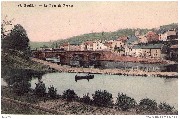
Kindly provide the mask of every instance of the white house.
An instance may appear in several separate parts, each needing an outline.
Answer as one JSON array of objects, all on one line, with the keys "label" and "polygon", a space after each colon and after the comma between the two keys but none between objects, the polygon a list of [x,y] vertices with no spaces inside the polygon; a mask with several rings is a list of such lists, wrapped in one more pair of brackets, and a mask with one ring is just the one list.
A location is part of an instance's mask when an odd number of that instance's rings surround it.
[{"label": "white house", "polygon": [[98,41],[94,41],[93,44],[93,51],[102,50],[106,50],[107,48],[107,47],[102,41],[96,40]]},{"label": "white house", "polygon": [[166,41],[170,39],[176,39],[177,35],[175,30],[169,30],[161,34],[159,34],[159,40],[164,41]]},{"label": "white house", "polygon": [[93,41],[87,41],[83,43],[82,43],[80,47],[82,47],[80,49],[82,50],[80,51],[93,50]]}]

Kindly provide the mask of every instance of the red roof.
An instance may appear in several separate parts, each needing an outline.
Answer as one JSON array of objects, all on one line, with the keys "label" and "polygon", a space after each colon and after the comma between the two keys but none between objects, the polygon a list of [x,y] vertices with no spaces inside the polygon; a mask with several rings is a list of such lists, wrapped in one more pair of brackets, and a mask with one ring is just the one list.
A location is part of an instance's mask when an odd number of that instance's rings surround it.
[{"label": "red roof", "polygon": [[155,41],[159,40],[159,36],[154,32],[153,31],[149,31],[146,35],[148,41]]}]

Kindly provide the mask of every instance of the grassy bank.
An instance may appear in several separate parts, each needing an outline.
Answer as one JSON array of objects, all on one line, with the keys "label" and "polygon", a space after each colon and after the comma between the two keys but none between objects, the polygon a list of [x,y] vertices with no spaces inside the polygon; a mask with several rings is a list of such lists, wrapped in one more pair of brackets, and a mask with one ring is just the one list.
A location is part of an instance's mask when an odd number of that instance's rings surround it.
[{"label": "grassy bank", "polygon": [[9,69],[20,69],[27,70],[35,72],[43,72],[41,73],[51,72],[55,70],[46,65],[33,61],[27,57],[25,56],[24,55],[22,52],[18,51],[10,51],[8,52],[2,52],[1,57],[2,69],[2,73],[5,72],[9,71]]},{"label": "grassy bank", "polygon": [[[153,110],[141,109],[139,105],[135,105],[134,107],[130,108],[127,110],[123,110],[116,105],[114,104],[110,106],[108,105],[104,106],[102,105],[100,106],[96,105],[97,103],[87,103],[87,98],[85,97],[77,97],[72,99],[74,100],[67,100],[67,98],[63,98],[64,93],[62,96],[58,96],[58,98],[52,99],[53,98],[48,98],[44,99],[44,97],[39,97],[30,92],[26,94],[21,96],[17,96],[16,94],[12,93],[8,87],[3,86],[1,87],[2,91],[2,108],[1,113],[4,114],[47,114],[72,115],[76,114],[77,115],[177,115],[178,113],[176,110],[172,111],[162,111],[164,110],[158,108]],[[96,102],[100,99],[97,98]],[[72,96],[68,98],[72,98]],[[103,103],[101,104],[104,104],[104,100]],[[12,107],[17,107],[15,108]]]}]

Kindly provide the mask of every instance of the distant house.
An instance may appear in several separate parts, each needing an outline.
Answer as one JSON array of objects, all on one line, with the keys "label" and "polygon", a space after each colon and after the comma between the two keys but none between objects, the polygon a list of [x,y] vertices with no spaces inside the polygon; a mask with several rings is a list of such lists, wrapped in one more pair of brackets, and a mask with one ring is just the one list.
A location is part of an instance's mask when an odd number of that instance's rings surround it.
[{"label": "distant house", "polygon": [[123,37],[119,37],[116,41],[115,39],[112,43],[112,51],[114,51],[120,54],[120,55],[124,55],[125,53],[125,49],[124,51],[125,45],[126,41],[127,43],[128,37],[124,36],[121,36]]},{"label": "distant house", "polygon": [[105,49],[110,51],[114,48],[112,46],[113,40],[109,40],[111,41],[107,41],[103,44],[107,47],[107,49]]},{"label": "distant house", "polygon": [[159,39],[162,41],[174,40],[178,38],[177,33],[175,30],[169,30],[163,33],[159,34]]},{"label": "distant house", "polygon": [[149,31],[146,35],[147,40],[148,42],[159,41],[159,35],[152,31]]},{"label": "distant house", "polygon": [[149,58],[164,59],[166,55],[166,52],[167,48],[163,45],[165,44],[137,44],[139,45],[135,45],[132,47],[130,52],[132,53],[129,53],[133,56],[138,57]]},{"label": "distant house", "polygon": [[126,42],[127,46],[128,45],[138,44],[139,42],[139,38],[138,37],[140,36],[136,36],[132,35],[133,36],[129,36],[127,41]]},{"label": "distant house", "polygon": [[124,36],[123,36],[121,37],[120,37],[116,40],[113,42],[114,47],[116,44],[116,47],[124,47],[125,43],[126,41],[127,43],[128,37]]},{"label": "distant house", "polygon": [[138,39],[139,43],[147,43],[148,41],[146,36],[138,36]]},{"label": "distant house", "polygon": [[75,44],[71,44],[69,47],[69,51],[80,51],[81,50],[79,45]]},{"label": "distant house", "polygon": [[107,46],[101,41],[97,40],[93,42],[93,51],[104,50],[108,49],[107,48]]},{"label": "distant house", "polygon": [[87,41],[81,44],[81,49],[82,51],[87,50],[93,50],[93,41]]},{"label": "distant house", "polygon": [[62,49],[68,51],[80,51],[80,46],[75,44],[65,43],[59,46],[61,50]]},{"label": "distant house", "polygon": [[84,51],[88,50],[95,51],[102,50],[106,50],[107,48],[107,46],[103,45],[105,44],[101,42],[103,41],[95,40],[97,41],[87,41],[81,44],[81,50]]},{"label": "distant house", "polygon": [[178,61],[178,45],[173,45],[170,47],[170,51],[169,56],[170,60],[177,61]]}]

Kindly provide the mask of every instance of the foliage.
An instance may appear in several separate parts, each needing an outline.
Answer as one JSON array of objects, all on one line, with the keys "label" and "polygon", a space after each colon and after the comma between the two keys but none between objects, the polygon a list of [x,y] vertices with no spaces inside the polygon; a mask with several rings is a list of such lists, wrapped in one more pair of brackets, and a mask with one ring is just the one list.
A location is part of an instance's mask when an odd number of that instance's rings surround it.
[{"label": "foliage", "polygon": [[160,26],[160,28],[158,32],[161,33],[165,32],[165,31],[173,29],[178,30],[178,23],[171,23],[171,24]]},{"label": "foliage", "polygon": [[174,108],[175,107],[171,106],[165,102],[164,103],[160,103],[158,106],[160,110],[161,109],[163,111],[168,112],[172,112]]},{"label": "foliage", "polygon": [[126,96],[128,95],[121,93],[123,94],[118,93],[118,98],[117,96],[116,104],[118,107],[119,108],[120,108],[124,111],[129,109],[135,107],[136,103],[136,102],[133,98]]},{"label": "foliage", "polygon": [[83,95],[82,99],[81,97],[81,102],[82,102],[86,104],[91,104],[92,102],[92,100],[90,98],[88,92],[87,95]]},{"label": "foliage", "polygon": [[16,24],[18,25],[15,25],[13,29],[11,31],[7,36],[3,37],[2,42],[2,49],[5,51],[7,51],[11,49],[12,50],[22,51],[24,54],[24,55],[28,57],[30,54],[29,39],[26,33],[26,31],[20,24]]},{"label": "foliage", "polygon": [[106,91],[107,90],[101,91],[102,90],[98,90],[94,92],[96,93],[91,95],[93,96],[93,104],[95,104],[97,106],[107,107],[112,105],[113,103],[112,98],[112,94]]},{"label": "foliage", "polygon": [[52,86],[51,85],[48,89],[48,94],[51,98],[55,99],[57,94],[57,89]]},{"label": "foliage", "polygon": [[23,95],[24,93],[28,93],[29,89],[30,91],[31,84],[27,81],[21,80],[23,81],[13,83],[12,87],[12,91],[18,95]]},{"label": "foliage", "polygon": [[155,100],[152,100],[148,98],[147,98],[140,100],[140,101],[139,105],[141,110],[143,110],[152,111],[157,110],[157,104]]},{"label": "foliage", "polygon": [[67,89],[69,90],[64,91],[62,97],[68,101],[71,101],[77,98],[77,94],[73,91],[75,90]]},{"label": "foliage", "polygon": [[35,94],[41,97],[45,96],[46,90],[45,84],[41,81],[39,81],[37,85],[36,83],[35,92]]}]

